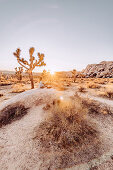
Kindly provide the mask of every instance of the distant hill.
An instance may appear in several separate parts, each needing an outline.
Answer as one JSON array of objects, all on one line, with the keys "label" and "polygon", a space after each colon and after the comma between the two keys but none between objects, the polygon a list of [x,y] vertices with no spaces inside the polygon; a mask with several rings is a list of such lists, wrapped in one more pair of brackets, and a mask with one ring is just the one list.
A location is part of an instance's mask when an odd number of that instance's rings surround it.
[{"label": "distant hill", "polygon": [[13,71],[4,70],[0,70],[0,74],[1,73],[9,75],[14,74],[16,73]]},{"label": "distant hill", "polygon": [[[88,64],[86,68],[80,72],[77,71],[77,74],[82,74],[86,77],[90,77],[103,78],[113,78],[113,61],[103,61],[98,64]],[[72,77],[73,73],[72,75],[72,71],[60,71],[55,73],[58,75],[64,77]],[[0,70],[0,74],[2,71],[2,73],[7,75],[11,75],[15,74],[15,71]],[[41,72],[34,72],[33,74],[36,76],[40,76],[41,74]],[[24,71],[23,75],[27,74]]]},{"label": "distant hill", "polygon": [[103,78],[113,78],[113,61],[103,61],[98,64],[89,64],[82,72],[86,77],[90,77]]},{"label": "distant hill", "polygon": [[[15,71],[2,70],[0,70],[0,73],[2,73],[6,75],[14,75],[15,73]],[[33,74],[38,76],[39,75],[42,73],[38,73],[34,72]],[[23,72],[23,76],[24,75],[28,73]]]}]

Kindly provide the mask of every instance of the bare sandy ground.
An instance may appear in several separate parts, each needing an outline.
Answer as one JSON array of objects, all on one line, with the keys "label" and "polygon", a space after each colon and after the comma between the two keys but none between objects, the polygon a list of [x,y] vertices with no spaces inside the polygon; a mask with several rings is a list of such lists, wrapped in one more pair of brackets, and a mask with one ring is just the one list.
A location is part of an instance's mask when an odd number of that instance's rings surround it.
[{"label": "bare sandy ground", "polygon": [[[36,149],[33,144],[34,130],[34,128],[42,122],[46,116],[46,112],[44,112],[42,108],[44,107],[46,103],[50,102],[53,98],[63,96],[72,95],[72,91],[60,92],[56,92],[55,90],[51,89],[34,89],[20,94],[0,104],[0,110],[7,106],[7,105],[18,102],[18,101],[22,103],[27,107],[30,107],[28,114],[21,118],[21,120],[18,120],[10,124],[5,126],[0,129],[0,169],[3,170],[39,170],[42,163],[39,159],[39,153]],[[106,117],[106,119],[101,115],[97,115],[99,116],[89,116],[89,120],[90,120],[95,123],[100,132],[100,138],[103,139],[103,147],[107,147],[105,149],[105,153],[100,157],[87,163],[86,163],[69,168],[67,169],[74,170],[87,170],[91,168],[92,167],[97,166],[99,170],[112,170],[113,168],[113,159],[112,161],[111,157],[113,154],[113,119],[109,116]]]}]

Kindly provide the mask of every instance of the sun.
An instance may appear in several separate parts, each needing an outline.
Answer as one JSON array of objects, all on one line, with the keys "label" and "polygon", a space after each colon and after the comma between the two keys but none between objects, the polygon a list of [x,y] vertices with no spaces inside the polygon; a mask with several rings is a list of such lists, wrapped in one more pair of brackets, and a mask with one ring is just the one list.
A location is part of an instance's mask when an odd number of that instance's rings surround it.
[{"label": "sun", "polygon": [[63,96],[60,96],[60,100],[63,100],[64,99]]},{"label": "sun", "polygon": [[55,73],[55,71],[51,70],[50,73],[52,75],[56,74]]}]

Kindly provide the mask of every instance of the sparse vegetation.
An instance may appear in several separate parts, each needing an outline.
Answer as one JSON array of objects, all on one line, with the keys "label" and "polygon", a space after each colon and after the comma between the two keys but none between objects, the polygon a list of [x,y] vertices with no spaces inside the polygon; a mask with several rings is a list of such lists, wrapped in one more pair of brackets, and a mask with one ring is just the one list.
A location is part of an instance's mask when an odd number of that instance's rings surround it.
[{"label": "sparse vegetation", "polygon": [[25,91],[29,89],[27,88],[26,88],[24,84],[21,84],[19,83],[12,86],[12,93],[20,93]]},{"label": "sparse vegetation", "polygon": [[97,115],[101,114],[104,115],[109,115],[113,116],[113,111],[110,107],[110,106],[105,105],[107,104],[101,104],[103,103],[99,104],[101,103],[93,100],[85,99],[84,98],[83,102],[86,108],[87,106],[88,110],[88,114],[92,114],[95,115],[93,114]]},{"label": "sparse vegetation", "polygon": [[2,127],[2,126],[10,123],[15,120],[19,119],[26,114],[27,114],[28,108],[25,108],[24,105],[23,105],[19,103],[16,103],[12,105],[9,105],[2,110],[0,112],[0,127]]},{"label": "sparse vegetation", "polygon": [[74,81],[73,79],[74,83],[76,80],[76,76],[77,72],[76,69],[73,69],[72,73]]},{"label": "sparse vegetation", "polygon": [[82,86],[81,85],[78,89],[79,92],[86,92],[86,89]]},{"label": "sparse vegetation", "polygon": [[107,87],[103,88],[99,91],[97,93],[98,96],[107,98],[112,99],[113,99],[113,87],[111,86],[105,86]]},{"label": "sparse vegetation", "polygon": [[96,89],[100,88],[101,86],[95,83],[91,83],[89,82],[87,86],[87,88]]},{"label": "sparse vegetation", "polygon": [[0,97],[4,96],[2,95],[4,94],[0,94]]}]

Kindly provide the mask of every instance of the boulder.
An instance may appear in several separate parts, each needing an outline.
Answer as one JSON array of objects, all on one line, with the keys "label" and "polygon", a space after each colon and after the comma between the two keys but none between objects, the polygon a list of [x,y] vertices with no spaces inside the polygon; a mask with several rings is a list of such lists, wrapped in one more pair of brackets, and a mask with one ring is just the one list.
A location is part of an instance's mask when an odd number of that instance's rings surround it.
[{"label": "boulder", "polygon": [[113,61],[103,61],[98,64],[89,64],[82,72],[86,77],[90,77],[103,78],[113,78]]}]

